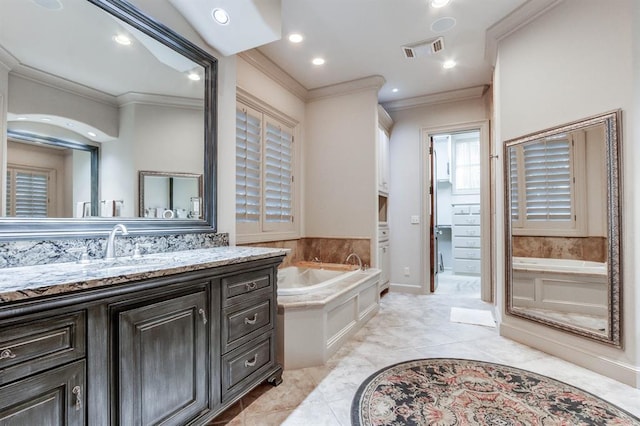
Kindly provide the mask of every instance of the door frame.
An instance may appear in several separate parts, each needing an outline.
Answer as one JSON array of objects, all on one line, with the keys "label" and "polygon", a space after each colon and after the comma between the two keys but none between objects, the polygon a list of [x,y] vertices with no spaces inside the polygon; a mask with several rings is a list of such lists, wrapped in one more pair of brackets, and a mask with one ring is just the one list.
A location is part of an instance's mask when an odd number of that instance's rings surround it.
[{"label": "door frame", "polygon": [[431,280],[430,261],[431,257],[430,248],[430,233],[434,231],[429,229],[431,214],[431,195],[429,191],[431,183],[431,177],[429,149],[431,137],[438,134],[460,132],[476,130],[480,130],[480,180],[481,238],[481,300],[492,303],[494,302],[495,288],[496,284],[493,280],[491,254],[491,248],[494,237],[491,226],[490,180],[491,176],[490,167],[490,156],[491,148],[489,119],[422,128],[420,144],[421,148],[421,197],[423,224],[420,238],[423,263],[422,261],[421,281],[424,285],[425,293],[428,293]]}]

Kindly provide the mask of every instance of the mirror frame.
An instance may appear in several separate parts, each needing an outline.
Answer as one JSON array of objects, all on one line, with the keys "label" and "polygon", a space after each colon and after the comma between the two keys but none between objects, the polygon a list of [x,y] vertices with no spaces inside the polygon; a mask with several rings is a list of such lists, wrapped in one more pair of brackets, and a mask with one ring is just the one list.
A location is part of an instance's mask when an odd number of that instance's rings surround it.
[{"label": "mirror frame", "polygon": [[[504,219],[505,226],[505,307],[507,314],[617,347],[622,349],[622,332],[623,324],[622,311],[621,238],[622,233],[621,200],[622,189],[620,155],[621,129],[621,109],[616,110],[505,141],[503,145],[503,162],[505,197]],[[601,124],[605,126],[605,140],[607,180],[606,184],[607,194],[607,284],[608,306],[608,326],[605,333],[600,333],[584,328],[530,314],[520,308],[514,307],[512,297],[512,254],[511,209],[507,207],[511,205],[509,170],[509,147],[544,138],[559,133],[569,132]]]},{"label": "mirror frame", "polygon": [[203,179],[202,174],[175,172],[146,171],[139,171],[138,194],[139,192],[138,207],[139,217],[144,217],[144,196],[145,192],[144,187],[144,178],[148,176],[152,177],[183,178],[193,178],[197,179],[198,189],[198,197],[203,198]]},{"label": "mirror frame", "polygon": [[65,218],[36,219],[0,217],[0,241],[41,239],[46,238],[87,238],[104,235],[110,231],[116,223],[124,223],[131,234],[152,235],[198,233],[215,233],[217,220],[216,210],[217,202],[216,180],[217,172],[217,104],[217,59],[167,27],[148,16],[125,0],[86,0],[97,7],[97,10],[108,13],[141,31],[196,63],[204,68],[204,106],[203,123],[204,129],[203,220],[188,219],[146,220],[142,218],[102,218],[96,217],[79,219]]}]

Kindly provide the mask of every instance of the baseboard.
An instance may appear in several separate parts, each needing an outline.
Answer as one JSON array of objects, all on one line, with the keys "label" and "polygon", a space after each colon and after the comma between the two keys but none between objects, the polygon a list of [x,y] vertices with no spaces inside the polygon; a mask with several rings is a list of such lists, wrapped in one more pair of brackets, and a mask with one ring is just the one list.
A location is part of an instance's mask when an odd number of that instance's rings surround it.
[{"label": "baseboard", "polygon": [[424,290],[421,286],[410,285],[406,284],[402,284],[390,283],[389,286],[389,291],[394,292],[404,293],[411,294],[426,294]]},{"label": "baseboard", "polygon": [[536,333],[516,326],[512,324],[500,323],[500,335],[575,364],[635,388],[640,388],[640,367],[635,366],[612,359],[607,358],[602,355],[573,346],[568,343],[545,336]]}]

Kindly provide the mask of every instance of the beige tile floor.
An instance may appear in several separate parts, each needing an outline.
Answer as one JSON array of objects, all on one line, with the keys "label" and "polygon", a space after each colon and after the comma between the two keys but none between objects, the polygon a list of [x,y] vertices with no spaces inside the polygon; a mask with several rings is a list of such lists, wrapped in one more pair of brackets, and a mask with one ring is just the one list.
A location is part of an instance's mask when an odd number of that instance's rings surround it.
[{"label": "beige tile floor", "polygon": [[450,322],[450,308],[455,307],[490,310],[492,306],[479,301],[479,283],[477,279],[443,275],[440,280],[440,285],[436,294],[423,296],[389,293],[382,298],[380,312],[323,366],[294,370],[286,370],[283,375],[284,382],[279,386],[261,385],[216,419],[211,425],[271,425],[306,426],[325,425],[350,426],[350,405],[356,390],[363,380],[376,371],[390,364],[412,359],[430,357],[449,357],[475,359],[506,364],[543,374],[574,385],[599,396],[640,417],[640,391],[570,363],[499,336],[495,328]]}]

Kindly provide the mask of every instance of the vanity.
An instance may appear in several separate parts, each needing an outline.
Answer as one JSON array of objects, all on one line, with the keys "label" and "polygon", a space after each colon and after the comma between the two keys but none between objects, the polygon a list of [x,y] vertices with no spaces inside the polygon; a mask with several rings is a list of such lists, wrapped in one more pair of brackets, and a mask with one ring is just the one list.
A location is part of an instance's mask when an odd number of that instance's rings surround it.
[{"label": "vanity", "polygon": [[219,247],[143,256],[139,259],[121,257],[111,261],[96,260],[86,263],[67,263],[0,269],[0,358],[0,424],[39,424],[74,425],[142,424],[191,425],[205,424],[264,380],[276,385],[281,382],[282,367],[276,363],[276,269],[286,252],[278,249]]}]

